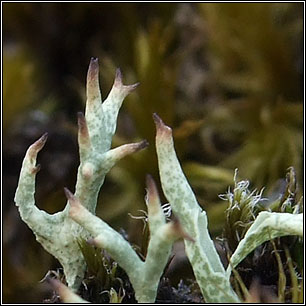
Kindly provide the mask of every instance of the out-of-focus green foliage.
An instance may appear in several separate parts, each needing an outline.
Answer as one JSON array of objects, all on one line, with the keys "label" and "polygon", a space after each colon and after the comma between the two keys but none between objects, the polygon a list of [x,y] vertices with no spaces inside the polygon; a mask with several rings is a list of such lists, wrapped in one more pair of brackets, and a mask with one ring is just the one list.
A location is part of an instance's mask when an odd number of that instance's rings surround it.
[{"label": "out-of-focus green foliage", "polygon": [[216,3],[214,4],[201,4],[200,8],[204,15],[209,34],[210,64],[222,90],[231,95],[235,94],[239,95],[254,96],[273,100],[279,96],[290,101],[296,101],[302,97],[301,79],[299,76],[295,57],[301,46],[299,41],[301,33],[302,15],[301,5],[296,3],[283,5],[279,4],[241,3],[222,4]]},{"label": "out-of-focus green foliage", "polygon": [[[46,186],[38,194],[40,208],[53,212],[59,210],[53,203],[66,202],[61,187],[74,185],[74,181],[78,160],[77,155],[67,153],[75,151],[71,139],[76,139],[76,112],[83,110],[85,98],[85,76],[88,62],[91,56],[99,57],[101,64],[101,80],[104,89],[103,98],[111,86],[117,65],[122,69],[124,84],[140,81],[140,86],[125,102],[121,113],[114,145],[141,140],[134,137],[146,138],[151,145],[145,151],[121,161],[106,180],[104,188],[105,192],[99,200],[97,214],[116,228],[123,227],[128,231],[131,241],[141,243],[142,223],[131,218],[126,214],[138,215],[137,210],[144,208],[144,175],[149,172],[157,179],[158,173],[154,143],[155,131],[151,115],[156,111],[167,124],[173,126],[177,152],[186,174],[196,192],[200,203],[208,212],[210,230],[219,236],[224,225],[226,204],[216,197],[231,183],[233,170],[238,167],[241,177],[247,177],[258,190],[265,186],[267,193],[272,194],[277,180],[283,178],[288,167],[293,166],[297,173],[296,183],[302,187],[303,79],[303,3],[282,3],[76,3],[3,3],[3,91],[4,136],[5,155],[4,190],[14,190],[18,178],[21,160],[28,145],[46,131],[54,141],[52,155],[41,160],[42,168],[39,179]],[[42,251],[44,266],[30,265],[33,275],[18,266],[28,266],[26,260],[12,260],[12,247],[18,243],[17,228],[4,246],[6,267],[10,267],[5,275],[5,300],[14,302],[15,291],[23,290],[24,301],[41,302],[32,296],[25,296],[34,287],[33,280],[43,276],[47,263],[51,261]],[[6,217],[5,234],[19,222],[11,206],[13,196],[5,196]],[[32,121],[32,111],[37,109],[46,113],[48,120],[36,127],[35,136],[28,126]],[[35,241],[31,239],[31,246],[19,249],[20,253],[39,249]],[[69,169],[57,180],[58,169],[64,169],[69,163]],[[22,284],[15,281],[16,275],[23,280]],[[64,146],[65,154],[59,153]],[[56,263],[49,264],[54,268]]]},{"label": "out-of-focus green foliage", "polygon": [[37,87],[33,81],[35,78],[35,65],[22,47],[8,46],[4,46],[3,55],[3,72],[5,76],[3,80],[3,124],[4,130],[14,124],[14,120],[16,116],[27,109],[36,102],[37,96]]},{"label": "out-of-focus green foliage", "polygon": [[[159,21],[154,21],[147,31],[142,28],[135,29],[136,34],[131,43],[130,51],[135,59],[135,67],[128,67],[126,81],[141,81],[138,89],[129,97],[125,103],[125,110],[128,112],[129,118],[123,113],[124,118],[119,118],[119,134],[121,130],[121,137],[115,137],[114,144],[126,142],[124,139],[131,139],[135,135],[139,135],[149,141],[150,145],[140,156],[134,157],[129,157],[121,162],[121,167],[110,172],[113,181],[125,184],[124,190],[129,190],[134,192],[123,193],[124,197],[131,195],[131,199],[130,203],[134,202],[134,208],[138,208],[143,207],[144,185],[144,178],[146,173],[151,173],[157,176],[158,170],[154,145],[155,129],[152,118],[152,114],[156,112],[164,114],[169,122],[173,122],[175,114],[174,104],[175,100],[175,90],[176,72],[173,68],[173,59],[169,53],[169,46],[171,43],[173,32],[169,24],[165,29]],[[106,69],[102,70],[103,78],[107,83],[111,82],[112,73],[115,69],[114,61],[109,57],[104,60]],[[121,124],[124,124],[124,129],[120,129]]]},{"label": "out-of-focus green foliage", "polygon": [[[213,90],[216,97],[207,107],[207,124],[203,130],[203,140],[213,147],[208,150],[214,153],[224,167],[238,167],[243,175],[247,177],[258,187],[265,185],[269,189],[277,179],[283,176],[288,166],[293,166],[297,169],[301,183],[302,153],[302,128],[303,122],[302,107],[302,75],[297,63],[300,59],[302,14],[300,4],[279,4],[239,3],[224,4],[217,3],[213,4],[201,4],[200,8],[205,19],[209,36],[208,45],[209,49],[208,56],[211,69],[211,76],[215,81],[216,86]],[[221,143],[211,141],[211,137],[217,137]]]},{"label": "out-of-focus green foliage", "polygon": [[[177,76],[177,70],[178,64],[181,60],[177,54],[172,54],[171,51],[173,47],[175,31],[173,22],[164,26],[160,20],[153,20],[147,30],[139,27],[137,34],[131,42],[131,51],[134,58],[135,68],[129,65],[127,73],[126,82],[141,81],[137,91],[127,98],[125,105],[129,117],[125,117],[121,122],[125,119],[124,130],[121,130],[121,137],[115,137],[114,142],[116,144],[122,143],[135,135],[141,135],[141,137],[147,139],[151,145],[138,156],[131,156],[120,162],[122,167],[111,170],[110,175],[112,181],[121,184],[126,192],[118,194],[118,202],[129,203],[129,207],[122,205],[115,210],[123,212],[132,211],[143,207],[144,185],[144,177],[146,173],[151,173],[158,178],[158,173],[156,156],[154,144],[155,133],[155,129],[152,118],[152,114],[156,112],[164,117],[168,124],[173,123],[178,115],[175,106],[175,95]],[[175,136],[180,142],[180,153],[183,154],[187,149],[187,144],[183,142],[189,135],[195,133],[199,128],[203,122],[200,120],[185,120],[181,124],[175,131]],[[115,69],[114,61],[108,55],[102,63],[106,67],[102,71],[103,79],[110,85],[112,73]],[[125,202],[120,200],[121,195],[125,197]],[[112,206],[112,216],[116,215]],[[119,134],[120,132],[120,117],[119,119]],[[133,203],[133,208],[131,209],[130,203]],[[117,197],[113,193],[112,198]],[[126,200],[130,196],[129,201]]]}]

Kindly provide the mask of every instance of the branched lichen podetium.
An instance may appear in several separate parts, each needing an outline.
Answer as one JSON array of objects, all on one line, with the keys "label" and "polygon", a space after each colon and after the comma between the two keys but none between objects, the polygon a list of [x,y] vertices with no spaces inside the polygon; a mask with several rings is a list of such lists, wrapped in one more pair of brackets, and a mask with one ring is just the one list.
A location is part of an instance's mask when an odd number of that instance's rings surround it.
[{"label": "branched lichen podetium", "polygon": [[[121,72],[117,68],[114,84],[106,100],[102,103],[99,84],[99,67],[97,59],[91,58],[87,78],[87,98],[85,116],[78,112],[78,138],[80,159],[75,190],[75,195],[81,200],[83,204],[91,213],[95,213],[98,194],[106,175],[116,162],[128,154],[141,150],[147,146],[147,141],[123,145],[114,149],[110,149],[113,135],[116,129],[116,123],[119,110],[125,97],[136,88],[138,84],[123,86]],[[57,258],[63,267],[67,282],[70,288],[77,290],[83,278],[86,267],[85,262],[76,240],[81,238],[86,239],[90,238],[89,233],[70,218],[68,212],[69,205],[62,211],[51,215],[35,207],[35,177],[41,166],[36,166],[36,157],[47,141],[47,134],[45,134],[31,146],[26,152],[21,171],[18,186],[15,196],[15,202],[18,207],[22,219],[33,231],[37,239],[47,251]]]}]

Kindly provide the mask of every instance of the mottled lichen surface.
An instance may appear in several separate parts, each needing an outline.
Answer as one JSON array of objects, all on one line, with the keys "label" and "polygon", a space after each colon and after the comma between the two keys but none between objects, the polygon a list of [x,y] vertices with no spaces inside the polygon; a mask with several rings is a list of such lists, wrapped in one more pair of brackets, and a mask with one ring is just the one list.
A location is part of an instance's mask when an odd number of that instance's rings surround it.
[{"label": "mottled lichen surface", "polygon": [[194,238],[195,242],[185,241],[185,250],[193,269],[196,278],[206,302],[239,302],[239,299],[232,289],[213,242],[209,235],[206,212],[200,207],[192,190],[182,170],[175,151],[173,141],[171,128],[165,125],[155,113],[154,118],[157,130],[156,139],[156,146],[160,176],[163,190],[165,195],[170,203],[173,211],[179,218],[185,231],[189,235]]},{"label": "mottled lichen surface", "polygon": [[303,213],[296,214],[271,212],[264,211],[259,213],[253,224],[251,226],[244,237],[239,244],[237,248],[231,257],[229,266],[227,270],[228,276],[230,276],[231,269],[236,267],[241,261],[257,247],[263,243],[272,239],[279,237],[292,235],[303,236]]},{"label": "mottled lichen surface", "polygon": [[[183,228],[194,240],[193,244],[189,241],[185,240],[185,250],[193,269],[196,278],[203,295],[206,302],[211,303],[236,303],[240,301],[238,297],[232,288],[229,279],[231,268],[236,266],[251,252],[257,247],[264,242],[278,237],[290,235],[296,235],[303,236],[303,214],[276,213],[268,212],[261,212],[257,217],[240,242],[236,250],[230,260],[230,264],[226,272],[224,269],[208,231],[208,223],[206,214],[198,204],[195,196],[181,168],[175,152],[171,128],[165,125],[158,115],[154,114],[154,120],[156,124],[157,131],[156,138],[156,148],[157,152],[160,176],[163,190],[171,206],[172,210],[180,219]],[[238,208],[245,200],[253,207],[260,199],[262,193],[256,194],[247,191],[248,181],[242,181],[237,184],[236,188],[239,195],[237,204]],[[232,199],[233,195],[227,194],[228,199]]]},{"label": "mottled lichen surface", "polygon": [[[126,155],[139,150],[147,146],[146,141],[138,143],[124,145],[114,149],[110,149],[113,135],[116,129],[116,123],[119,110],[125,97],[136,88],[137,84],[127,86],[123,85],[121,73],[117,68],[114,84],[106,100],[102,103],[99,85],[99,67],[97,59],[91,58],[87,78],[87,96],[85,116],[81,113],[78,114],[78,138],[80,159],[75,190],[75,195],[81,200],[83,204],[91,213],[95,213],[98,195],[106,174],[118,160]],[[45,134],[30,147],[25,155],[15,196],[15,202],[19,209],[20,215],[24,222],[31,228],[37,239],[48,252],[58,259],[63,267],[67,282],[70,288],[77,290],[83,278],[86,267],[84,259],[77,243],[77,239],[90,239],[90,233],[70,218],[68,212],[69,205],[62,211],[51,215],[35,207],[35,177],[40,167],[36,165],[36,157],[47,141],[47,134]]]},{"label": "mottled lichen surface", "polygon": [[135,297],[138,302],[143,303],[152,303],[155,301],[159,282],[170,256],[173,242],[180,237],[192,240],[182,229],[179,221],[176,219],[170,222],[166,222],[166,217],[162,209],[155,184],[151,177],[147,175],[147,192],[148,222],[150,233],[147,255],[144,261],[139,257],[128,241],[101,219],[94,215],[82,205],[81,201],[68,190],[65,191],[70,204],[70,217],[92,234],[94,238],[89,240],[88,242],[106,250],[111,256],[126,272],[135,292]]},{"label": "mottled lichen surface", "polygon": [[[231,286],[229,279],[231,268],[235,266],[261,243],[274,238],[287,235],[303,235],[303,214],[261,212],[240,242],[230,261],[231,266],[225,271],[209,233],[206,212],[200,207],[192,190],[182,170],[175,152],[171,129],[154,113],[154,120],[157,128],[156,139],[156,146],[160,176],[164,193],[170,204],[175,217],[171,222],[167,221],[160,202],[155,184],[151,177],[147,177],[147,195],[148,221],[150,236],[145,262],[140,258],[130,244],[124,238],[101,219],[95,216],[98,193],[104,181],[105,176],[118,160],[147,146],[147,141],[124,145],[110,150],[119,110],[125,97],[136,88],[137,84],[126,86],[122,85],[122,77],[119,69],[117,70],[114,84],[106,100],[102,103],[99,85],[99,69],[97,59],[91,59],[87,77],[87,98],[85,115],[78,113],[78,137],[80,160],[74,194],[65,188],[65,192],[68,202],[64,210],[55,214],[51,215],[35,207],[35,177],[40,168],[36,163],[37,153],[46,145],[47,133],[28,148],[23,162],[15,198],[22,220],[31,228],[37,239],[47,251],[57,258],[63,267],[68,285],[73,291],[77,290],[83,278],[86,267],[84,258],[78,244],[79,239],[86,240],[107,251],[113,258],[127,273],[135,291],[135,296],[138,302],[151,303],[155,301],[159,281],[170,255],[173,242],[180,237],[184,239],[186,253],[190,261],[196,278],[206,302],[215,303],[233,303],[241,302]],[[249,194],[247,200],[258,201],[259,195]],[[244,184],[236,184],[242,191]],[[79,299],[72,294],[72,300]]]}]

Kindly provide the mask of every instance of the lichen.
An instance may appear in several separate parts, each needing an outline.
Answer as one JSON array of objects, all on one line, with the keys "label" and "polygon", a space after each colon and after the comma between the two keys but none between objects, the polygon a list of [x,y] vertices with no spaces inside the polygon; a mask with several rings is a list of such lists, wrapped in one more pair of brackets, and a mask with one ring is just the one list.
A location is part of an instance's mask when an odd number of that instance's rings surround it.
[{"label": "lichen", "polygon": [[[102,103],[99,84],[99,70],[98,59],[92,58],[89,66],[87,78],[87,98],[85,116],[78,112],[78,138],[80,159],[75,190],[75,195],[81,200],[83,204],[91,213],[95,213],[98,194],[103,183],[105,176],[118,160],[129,154],[140,150],[148,146],[146,141],[124,145],[110,150],[112,138],[115,132],[118,113],[124,98],[137,87],[138,84],[123,86],[121,72],[117,68],[114,84],[106,100]],[[40,168],[36,163],[37,154],[45,145],[47,138],[47,134],[45,134],[31,146],[26,152],[21,171],[18,186],[15,196],[15,202],[19,209],[21,218],[32,230],[38,242],[51,254],[58,259],[63,267],[67,282],[70,288],[77,290],[83,278],[86,267],[84,259],[77,243],[77,239],[89,239],[90,235],[87,230],[80,226],[71,219],[68,213],[69,204],[63,211],[51,215],[35,207],[35,177]]]}]

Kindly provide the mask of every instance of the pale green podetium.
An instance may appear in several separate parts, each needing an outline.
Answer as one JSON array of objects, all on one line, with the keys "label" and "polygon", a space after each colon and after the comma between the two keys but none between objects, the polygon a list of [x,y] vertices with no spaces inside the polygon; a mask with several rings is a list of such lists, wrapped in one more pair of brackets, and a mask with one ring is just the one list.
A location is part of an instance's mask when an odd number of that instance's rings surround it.
[{"label": "pale green podetium", "polygon": [[235,251],[232,255],[230,260],[230,264],[227,269],[228,278],[229,277],[233,267],[234,268],[250,253],[257,247],[263,243],[272,239],[284,236],[294,235],[303,237],[303,213],[281,213],[273,212],[263,211],[259,213],[254,222],[248,230]]},{"label": "pale green podetium", "polygon": [[88,242],[106,250],[111,256],[126,272],[135,292],[135,297],[139,303],[154,303],[155,301],[159,282],[170,256],[172,247],[174,241],[181,237],[191,242],[194,240],[186,233],[182,229],[178,218],[170,222],[166,222],[166,217],[162,209],[156,186],[152,178],[148,174],[146,183],[147,187],[147,193],[148,223],[150,232],[150,236],[147,253],[145,261],[142,261],[130,244],[117,232],[101,219],[94,215],[82,205],[80,199],[75,196],[66,188],[65,192],[71,207],[69,212],[72,219],[77,222],[91,233],[94,238],[87,241]]},{"label": "pale green podetium", "polygon": [[[80,159],[75,190],[75,194],[89,211],[94,214],[96,208],[98,193],[104,181],[105,176],[118,160],[129,154],[147,147],[147,141],[123,145],[114,149],[110,149],[113,135],[116,129],[117,115],[125,97],[136,88],[138,84],[126,86],[122,84],[121,72],[117,68],[114,84],[106,100],[102,103],[99,84],[99,70],[98,59],[91,58],[87,78],[87,97],[85,117],[82,113],[78,113],[78,138]],[[17,190],[15,196],[15,202],[18,207],[22,220],[32,229],[38,242],[51,254],[58,259],[63,267],[67,282],[70,288],[76,291],[81,283],[86,269],[85,261],[77,243],[77,239],[87,239],[91,237],[88,231],[72,220],[69,216],[69,205],[62,211],[52,215],[38,209],[35,205],[34,195],[35,191],[35,177],[40,168],[36,163],[37,154],[43,147],[47,139],[47,133],[28,148],[22,166]]]},{"label": "pale green podetium", "polygon": [[200,207],[192,190],[181,168],[175,152],[171,128],[165,125],[158,115],[154,113],[153,117],[157,128],[156,139],[156,148],[158,159],[159,171],[163,190],[166,197],[171,205],[172,210],[181,222],[183,229],[187,232],[194,238],[195,242],[185,241],[185,250],[193,269],[196,278],[206,302],[209,303],[219,303],[226,302],[230,303],[241,302],[231,287],[229,280],[226,276],[225,270],[222,264],[213,242],[209,235],[206,212]]},{"label": "pale green podetium", "polygon": [[[83,279],[86,267],[85,262],[77,241],[82,238],[106,250],[127,273],[135,291],[136,300],[141,303],[153,303],[156,298],[159,281],[170,255],[173,242],[181,236],[184,240],[186,253],[189,259],[199,286],[207,303],[237,303],[241,302],[231,286],[229,278],[232,267],[236,266],[253,250],[262,243],[273,238],[289,235],[303,236],[303,214],[298,212],[291,214],[283,213],[261,212],[240,242],[230,261],[231,266],[225,271],[208,231],[208,222],[206,214],[199,205],[178,161],[174,147],[171,128],[165,125],[157,115],[153,115],[156,126],[156,147],[161,181],[163,190],[177,219],[167,223],[166,217],[161,206],[155,183],[151,177],[147,176],[147,191],[148,222],[150,233],[150,237],[146,259],[142,261],[131,246],[123,237],[95,215],[98,194],[107,173],[118,160],[147,146],[146,141],[121,146],[110,150],[112,137],[115,132],[118,112],[124,99],[138,84],[123,86],[120,70],[117,70],[114,84],[107,99],[102,103],[98,77],[99,69],[97,59],[91,59],[87,77],[87,97],[85,117],[82,113],[78,113],[78,135],[80,162],[74,195],[65,187],[65,193],[69,203],[62,212],[51,215],[35,207],[35,177],[40,168],[36,163],[37,153],[46,145],[47,133],[28,148],[23,163],[15,199],[22,219],[33,231],[37,239],[47,251],[57,258],[63,267],[69,288],[76,291]],[[77,296],[68,294],[67,301],[86,302]],[[254,203],[259,200],[259,195],[251,195],[249,200]],[[238,183],[239,188],[244,188],[245,184]],[[63,296],[68,292],[64,290]]]}]

